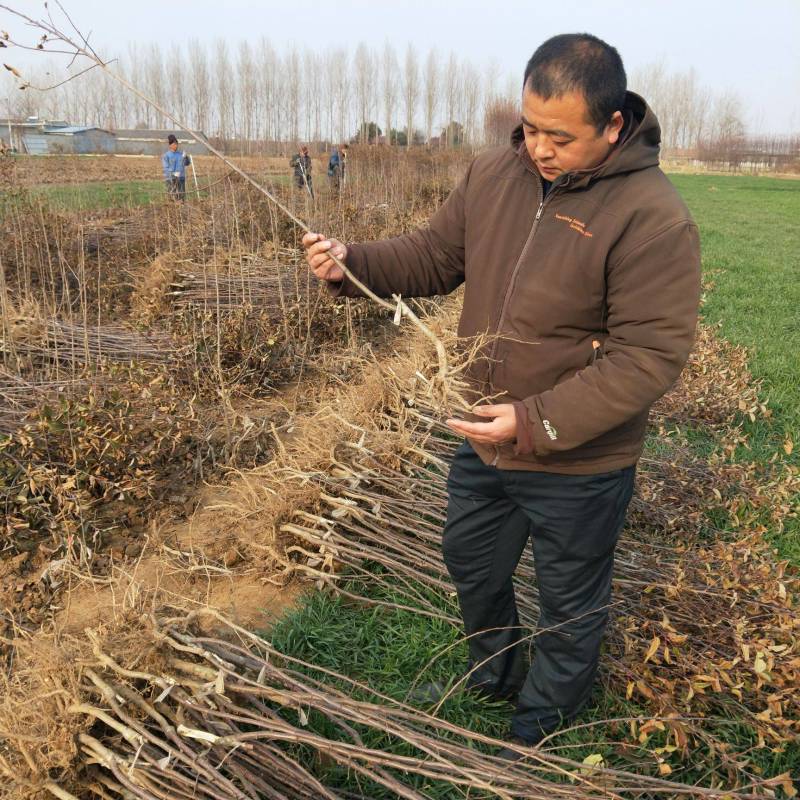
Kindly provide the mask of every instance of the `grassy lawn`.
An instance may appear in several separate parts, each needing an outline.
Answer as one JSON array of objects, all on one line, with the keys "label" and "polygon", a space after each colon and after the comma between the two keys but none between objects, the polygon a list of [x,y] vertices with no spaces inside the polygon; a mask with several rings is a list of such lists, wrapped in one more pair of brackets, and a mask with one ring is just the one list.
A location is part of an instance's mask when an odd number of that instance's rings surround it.
[{"label": "grassy lawn", "polygon": [[[99,209],[137,207],[164,200],[166,196],[164,182],[160,179],[150,180],[92,182],[80,184],[65,184],[41,185],[34,188],[34,192],[46,198],[54,207],[64,210],[90,211]],[[266,186],[290,183],[290,175],[270,175],[266,180]],[[196,196],[193,184],[190,176],[186,186],[188,200]],[[219,180],[199,179],[201,197],[205,188]]]},{"label": "grassy lawn", "polygon": [[[744,429],[749,435],[751,451],[742,450],[738,457],[766,462],[776,453],[791,466],[800,468],[800,312],[800,181],[760,177],[671,175],[671,179],[685,199],[699,225],[702,239],[704,273],[714,283],[706,298],[703,314],[707,322],[721,323],[721,335],[730,341],[747,347],[750,353],[750,367],[755,378],[763,381],[763,393],[774,415],[770,420],[757,419],[754,423],[744,418]],[[800,564],[800,526],[797,519],[788,519],[782,532],[773,532],[780,555]]]},{"label": "grassy lawn", "polygon": [[163,198],[165,193],[163,181],[159,180],[139,181],[90,182],[81,184],[47,185],[36,187],[35,192],[49,200],[54,207],[66,210],[89,210],[138,206],[145,205]]}]

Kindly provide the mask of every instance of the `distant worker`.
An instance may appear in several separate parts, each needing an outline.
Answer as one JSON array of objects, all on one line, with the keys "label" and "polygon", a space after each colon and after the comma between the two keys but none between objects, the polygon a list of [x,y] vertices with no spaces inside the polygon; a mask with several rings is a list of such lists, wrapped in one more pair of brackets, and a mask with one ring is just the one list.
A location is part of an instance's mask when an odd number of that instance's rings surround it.
[{"label": "distant worker", "polygon": [[191,162],[190,156],[183,151],[178,151],[178,140],[174,134],[169,134],[168,139],[168,150],[162,155],[162,164],[166,188],[169,197],[182,202],[185,198],[186,168]]},{"label": "distant worker", "polygon": [[341,163],[339,151],[337,147],[334,147],[329,158],[327,173],[332,192],[338,193],[340,188],[341,170]]},{"label": "distant worker", "polygon": [[328,175],[332,191],[338,193],[342,185],[344,185],[344,180],[346,164],[346,159],[348,146],[345,144],[338,148],[334,146],[329,160],[328,169]]},{"label": "distant worker", "polygon": [[306,190],[313,199],[314,195],[311,172],[312,168],[312,160],[306,145],[302,145],[299,152],[292,157],[290,161],[290,165],[294,170],[294,180],[296,187],[302,190]]}]

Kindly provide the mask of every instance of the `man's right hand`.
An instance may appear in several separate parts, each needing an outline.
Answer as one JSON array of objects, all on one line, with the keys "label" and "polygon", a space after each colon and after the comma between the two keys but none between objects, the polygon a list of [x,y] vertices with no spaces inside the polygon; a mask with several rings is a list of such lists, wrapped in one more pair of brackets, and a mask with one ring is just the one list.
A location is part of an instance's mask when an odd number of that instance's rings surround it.
[{"label": "man's right hand", "polygon": [[306,251],[306,261],[319,279],[335,282],[343,280],[344,274],[342,270],[333,260],[330,256],[331,252],[341,261],[345,261],[347,254],[347,247],[336,239],[326,239],[322,234],[308,233],[302,237],[302,244]]}]

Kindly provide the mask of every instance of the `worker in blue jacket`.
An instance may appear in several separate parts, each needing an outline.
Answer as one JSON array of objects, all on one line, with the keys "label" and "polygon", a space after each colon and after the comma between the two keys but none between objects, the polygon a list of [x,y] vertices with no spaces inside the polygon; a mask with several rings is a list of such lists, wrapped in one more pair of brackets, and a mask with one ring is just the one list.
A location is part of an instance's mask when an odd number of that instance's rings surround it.
[{"label": "worker in blue jacket", "polygon": [[186,168],[191,162],[190,157],[184,152],[178,150],[178,140],[174,134],[169,134],[168,139],[168,150],[162,155],[162,165],[167,192],[170,197],[177,200],[183,201],[185,197]]},{"label": "worker in blue jacket", "polygon": [[331,189],[333,193],[338,193],[341,187],[344,183],[347,153],[348,145],[345,144],[340,147],[334,147],[329,160],[327,173],[330,181]]}]

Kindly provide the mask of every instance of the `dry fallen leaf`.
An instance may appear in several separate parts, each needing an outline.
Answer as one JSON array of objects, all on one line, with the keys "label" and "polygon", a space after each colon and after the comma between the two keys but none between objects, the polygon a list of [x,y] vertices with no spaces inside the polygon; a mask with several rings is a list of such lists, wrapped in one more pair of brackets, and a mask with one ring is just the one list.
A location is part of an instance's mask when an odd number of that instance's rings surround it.
[{"label": "dry fallen leaf", "polygon": [[605,768],[605,760],[601,753],[594,753],[585,757],[582,762],[587,767],[586,769],[582,768],[580,772],[585,775],[591,775],[599,769]]},{"label": "dry fallen leaf", "polygon": [[651,642],[645,657],[644,659],[644,663],[647,663],[656,653],[660,647],[661,641],[659,637],[655,636]]}]

